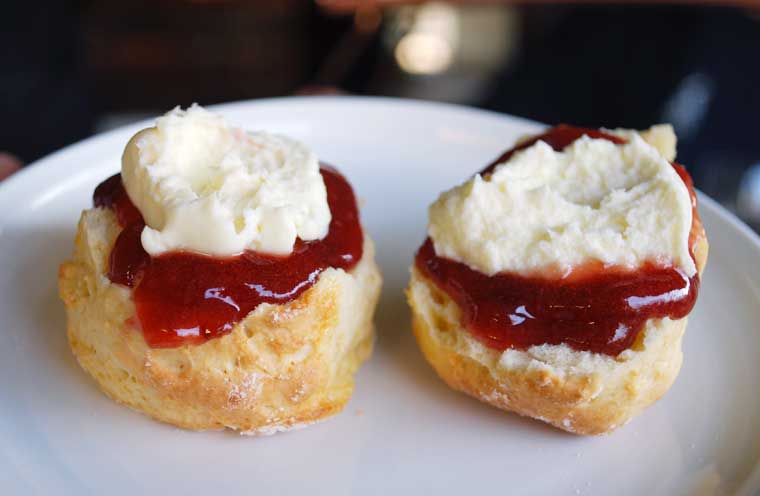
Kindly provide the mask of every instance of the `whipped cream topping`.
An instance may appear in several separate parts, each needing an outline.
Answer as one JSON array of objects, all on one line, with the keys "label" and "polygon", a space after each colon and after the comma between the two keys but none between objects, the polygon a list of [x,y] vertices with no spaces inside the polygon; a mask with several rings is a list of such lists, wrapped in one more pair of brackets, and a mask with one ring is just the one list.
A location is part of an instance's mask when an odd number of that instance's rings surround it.
[{"label": "whipped cream topping", "polygon": [[321,239],[328,233],[331,216],[317,156],[303,144],[287,137],[260,132],[248,133],[231,126],[220,116],[194,105],[185,111],[177,108],[157,119],[155,126],[138,132],[128,143],[122,156],[122,179],[129,197],[142,214],[146,224],[141,236],[142,246],[153,256],[176,250],[191,251],[214,256],[231,256],[249,250],[280,255],[291,254],[297,237],[305,241]]},{"label": "whipped cream topping", "polygon": [[516,153],[504,163],[497,165],[490,176],[476,175],[463,184],[443,193],[430,207],[428,232],[438,256],[456,260],[488,275],[504,272],[529,274],[558,272],[567,275],[586,262],[595,261],[610,265],[634,268],[649,260],[678,267],[689,277],[697,271],[689,250],[689,235],[692,219],[691,201],[687,187],[664,155],[675,154],[675,138],[670,127],[652,128],[644,138],[664,145],[662,154],[637,133],[622,130],[614,131],[629,140],[627,144],[617,145],[607,140],[582,137],[559,153],[542,141]]}]

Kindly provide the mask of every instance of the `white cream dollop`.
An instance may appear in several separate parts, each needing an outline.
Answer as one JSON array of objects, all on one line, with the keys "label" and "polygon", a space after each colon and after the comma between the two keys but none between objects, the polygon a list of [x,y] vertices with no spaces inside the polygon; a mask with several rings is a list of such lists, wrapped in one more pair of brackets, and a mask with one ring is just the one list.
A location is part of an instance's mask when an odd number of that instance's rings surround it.
[{"label": "white cream dollop", "polygon": [[149,254],[156,255],[175,250],[191,251],[214,256],[230,256],[249,250],[282,255],[291,253],[297,237],[306,240],[321,239],[328,233],[331,217],[324,184],[316,155],[301,143],[286,137],[261,132],[249,133],[231,126],[220,116],[194,105],[185,111],[177,108],[157,119],[155,126],[138,132],[128,143],[122,156],[122,179],[129,197],[142,214],[146,224],[141,236],[142,245]]},{"label": "white cream dollop", "polygon": [[[667,159],[637,133],[616,131],[629,141],[620,146],[606,140],[582,137],[559,153],[541,141],[515,154],[485,178],[478,174],[463,184],[443,193],[430,208],[428,233],[438,255],[464,263],[488,276],[501,272],[513,272],[526,274],[554,271],[567,275],[576,267],[590,261],[634,268],[649,260],[678,267],[690,276],[697,271],[689,250],[689,235],[692,219],[691,199],[687,188]],[[660,140],[672,128],[657,128],[655,134]]]}]

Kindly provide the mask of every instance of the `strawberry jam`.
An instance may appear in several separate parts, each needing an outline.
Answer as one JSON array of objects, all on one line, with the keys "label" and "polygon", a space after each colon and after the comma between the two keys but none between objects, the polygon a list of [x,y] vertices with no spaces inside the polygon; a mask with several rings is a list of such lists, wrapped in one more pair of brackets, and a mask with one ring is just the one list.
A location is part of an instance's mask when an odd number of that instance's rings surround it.
[{"label": "strawberry jam", "polygon": [[[415,255],[416,267],[439,288],[451,297],[461,309],[463,324],[474,336],[487,346],[501,351],[510,348],[522,349],[541,344],[566,344],[575,349],[614,356],[631,347],[648,319],[669,317],[676,320],[689,314],[696,301],[700,281],[698,274],[688,278],[679,268],[646,263],[634,270],[605,267],[596,261],[575,269],[570,277],[564,278],[519,275],[515,273],[500,273],[490,277],[464,264],[437,256],[432,241],[429,237]],[[481,173],[489,174],[496,165],[505,161],[516,151],[542,140],[559,152],[583,135],[620,144],[626,140],[602,132],[562,125],[507,151]],[[692,197],[693,219],[690,243],[692,249],[696,234],[701,232],[701,224],[696,213],[696,199],[690,178],[683,167],[673,164],[687,186]]]},{"label": "strawberry jam", "polygon": [[235,325],[261,303],[283,304],[293,300],[315,284],[321,272],[330,267],[350,270],[362,258],[363,236],[353,190],[345,178],[332,168],[322,166],[321,171],[327,191],[327,198],[332,217],[328,234],[322,240],[308,241],[297,240],[292,253],[286,256],[275,256],[251,251],[229,258],[212,257],[190,252],[170,252],[153,258],[143,249],[140,238],[144,223],[142,217],[127,195],[118,174],[108,179],[95,189],[94,202],[96,206],[114,209],[123,228],[112,249],[108,277],[112,282],[131,287],[138,320],[147,343],[152,347],[174,347],[186,344],[199,344],[230,332]]}]

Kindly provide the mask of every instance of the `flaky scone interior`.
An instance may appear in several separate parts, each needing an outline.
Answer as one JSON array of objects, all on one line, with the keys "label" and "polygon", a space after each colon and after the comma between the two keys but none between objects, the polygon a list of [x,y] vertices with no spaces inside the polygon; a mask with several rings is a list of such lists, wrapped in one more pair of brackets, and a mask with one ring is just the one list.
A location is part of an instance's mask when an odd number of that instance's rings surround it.
[{"label": "flaky scone interior", "polygon": [[199,345],[186,345],[174,348],[150,348],[138,327],[130,289],[113,283],[107,277],[109,253],[121,229],[112,210],[99,208],[84,211],[79,223],[73,258],[62,265],[59,272],[59,290],[66,307],[70,345],[81,366],[93,377],[108,396],[152,417],[184,428],[201,430],[228,428],[251,434],[268,434],[313,423],[339,412],[351,397],[356,369],[371,353],[373,341],[372,317],[381,286],[381,277],[374,260],[374,246],[365,234],[363,258],[351,271],[329,268],[321,273],[317,283],[290,303],[279,305],[264,303],[251,312],[228,334]]},{"label": "flaky scone interior", "polygon": [[[464,311],[446,290],[415,262],[411,269],[411,279],[406,294],[412,313],[413,332],[425,357],[440,377],[451,387],[498,408],[543,421],[569,432],[579,434],[600,434],[609,432],[622,425],[664,395],[676,379],[682,363],[681,341],[687,324],[687,318],[648,318],[631,346],[618,354],[610,354],[578,349],[566,343],[499,348],[489,346],[464,325]],[[675,136],[668,126],[655,126],[650,130],[638,133],[626,130],[613,131],[616,136],[627,139],[637,133],[666,160],[672,162],[675,156]],[[691,234],[691,250],[697,273],[702,274],[708,257],[708,241],[697,216]],[[440,203],[448,207],[455,203]],[[469,219],[454,219],[465,223]]]},{"label": "flaky scone interior", "polygon": [[[499,408],[544,421],[571,433],[588,435],[607,433],[622,425],[664,395],[676,379],[682,363],[681,341],[687,324],[687,318],[672,320],[668,318],[648,320],[633,346],[617,356],[574,350],[566,345],[540,345],[524,350],[510,349],[500,352],[479,343],[461,323],[461,310],[451,298],[413,268],[407,296],[412,312],[414,334],[425,357],[442,379],[451,387]],[[701,273],[707,258],[707,242],[704,236],[695,244],[695,256]]]}]

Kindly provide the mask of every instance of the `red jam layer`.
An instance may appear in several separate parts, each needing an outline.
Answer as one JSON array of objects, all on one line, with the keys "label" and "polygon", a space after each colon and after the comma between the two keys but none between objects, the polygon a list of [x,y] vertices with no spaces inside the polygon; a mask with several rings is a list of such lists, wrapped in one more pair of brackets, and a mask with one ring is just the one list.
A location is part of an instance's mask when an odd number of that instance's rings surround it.
[{"label": "red jam layer", "polygon": [[112,281],[132,288],[139,323],[147,343],[152,347],[161,348],[202,343],[230,332],[235,325],[261,303],[281,304],[294,300],[316,282],[321,272],[330,267],[349,270],[361,260],[363,249],[363,235],[353,190],[345,178],[332,168],[322,167],[321,172],[327,191],[327,198],[332,218],[327,236],[321,240],[305,242],[299,239],[290,255],[283,257],[247,251],[238,256],[226,258],[211,257],[189,252],[172,252],[152,258],[142,247],[140,235],[145,224],[140,214],[127,195],[118,174],[108,179],[95,189],[94,205],[114,209],[123,228],[112,249],[108,276]]},{"label": "red jam layer", "polygon": [[625,139],[594,129],[576,127],[563,124],[561,124],[540,135],[531,138],[521,143],[505,152],[494,161],[481,171],[481,175],[485,175],[490,174],[497,165],[506,161],[516,152],[529,147],[540,141],[544,141],[556,151],[560,151],[571,144],[578,139],[585,135],[593,139],[605,139],[616,144],[622,144],[627,143]]},{"label": "red jam layer", "polygon": [[[683,318],[690,312],[696,301],[700,281],[698,275],[689,278],[680,269],[648,263],[634,270],[604,268],[601,264],[590,263],[588,267],[579,267],[573,272],[580,275],[563,279],[505,273],[489,276],[472,269],[465,264],[437,256],[432,241],[428,238],[417,252],[415,261],[417,268],[455,301],[462,311],[463,325],[482,343],[500,351],[510,348],[522,349],[541,344],[566,344],[579,351],[588,351],[615,356],[633,345],[646,321],[651,318]],[[559,151],[583,135],[610,140],[619,144],[626,141],[602,132],[562,125],[509,151],[484,170],[483,174],[489,173],[495,165],[506,160],[516,151],[531,145],[540,139]],[[683,167],[673,164],[691,192],[694,209],[691,244],[701,225],[696,210],[696,201],[690,178]]]}]

